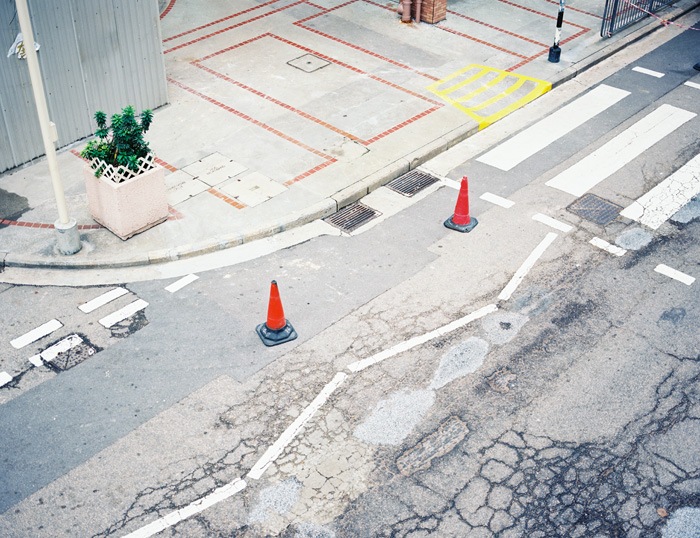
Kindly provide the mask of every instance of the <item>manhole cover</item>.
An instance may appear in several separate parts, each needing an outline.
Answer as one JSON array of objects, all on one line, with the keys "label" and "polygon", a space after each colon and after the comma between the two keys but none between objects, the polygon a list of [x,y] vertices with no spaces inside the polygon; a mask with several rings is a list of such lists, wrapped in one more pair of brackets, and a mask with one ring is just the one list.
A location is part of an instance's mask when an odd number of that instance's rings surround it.
[{"label": "manhole cover", "polygon": [[585,219],[601,225],[607,225],[615,219],[623,208],[618,205],[603,199],[593,194],[586,194],[567,207],[567,210]]},{"label": "manhole cover", "polygon": [[299,69],[308,73],[313,72],[326,66],[331,62],[329,62],[311,54],[307,54],[300,57],[290,61],[287,64],[294,67]]},{"label": "manhole cover", "polygon": [[439,181],[439,179],[420,171],[414,170],[395,179],[386,185],[389,188],[403,195],[410,197],[428,186],[433,184]]},{"label": "manhole cover", "polygon": [[381,214],[381,213],[358,202],[345,208],[324,220],[330,224],[346,232],[351,232],[373,219]]}]

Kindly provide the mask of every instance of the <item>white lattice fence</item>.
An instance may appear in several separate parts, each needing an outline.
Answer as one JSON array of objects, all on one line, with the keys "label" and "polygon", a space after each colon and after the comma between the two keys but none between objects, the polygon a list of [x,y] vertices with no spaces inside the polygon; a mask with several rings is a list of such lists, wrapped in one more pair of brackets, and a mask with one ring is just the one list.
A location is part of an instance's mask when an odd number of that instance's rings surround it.
[{"label": "white lattice fence", "polygon": [[102,177],[110,181],[117,183],[121,183],[152,169],[156,166],[154,154],[149,154],[145,157],[139,159],[139,165],[136,171],[130,169],[123,166],[115,167],[106,163],[94,157],[89,163],[91,168],[97,172],[99,172],[98,177]]}]

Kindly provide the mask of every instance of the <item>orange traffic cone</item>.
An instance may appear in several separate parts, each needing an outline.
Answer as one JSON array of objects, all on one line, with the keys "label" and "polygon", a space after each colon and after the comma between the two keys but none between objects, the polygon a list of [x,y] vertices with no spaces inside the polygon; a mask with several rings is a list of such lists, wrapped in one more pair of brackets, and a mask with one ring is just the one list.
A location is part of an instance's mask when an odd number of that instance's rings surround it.
[{"label": "orange traffic cone", "polygon": [[469,205],[468,182],[467,177],[465,176],[461,180],[460,190],[457,201],[454,214],[444,222],[444,225],[449,228],[461,232],[470,232],[478,223],[477,218],[471,218],[469,212]]},{"label": "orange traffic cone", "polygon": [[266,322],[257,326],[256,331],[266,346],[272,346],[290,341],[296,339],[298,335],[292,326],[285,318],[277,284],[274,279],[271,284],[267,318]]}]

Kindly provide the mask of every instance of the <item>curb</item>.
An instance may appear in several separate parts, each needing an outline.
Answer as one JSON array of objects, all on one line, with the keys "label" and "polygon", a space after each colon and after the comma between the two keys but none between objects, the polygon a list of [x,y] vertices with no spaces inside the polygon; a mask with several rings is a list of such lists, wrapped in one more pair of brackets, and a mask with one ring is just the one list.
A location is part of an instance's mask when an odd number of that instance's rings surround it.
[{"label": "curb", "polygon": [[[479,132],[479,127],[472,121],[468,121],[459,127],[426,144],[324,199],[297,212],[292,213],[277,222],[267,223],[258,228],[238,233],[231,233],[195,243],[167,249],[154,250],[141,255],[119,260],[76,260],[69,257],[49,259],[30,255],[0,251],[0,273],[7,267],[55,269],[80,269],[123,268],[163,263],[189,258],[231,248],[276,234],[329,216],[341,209],[359,200],[371,192],[415,168]],[[638,41],[662,27],[652,18],[648,18],[641,27],[589,56],[582,61],[562,72],[552,84],[553,89],[572,79],[630,45]],[[664,20],[674,21],[700,6],[700,1],[690,5],[675,8]]]}]

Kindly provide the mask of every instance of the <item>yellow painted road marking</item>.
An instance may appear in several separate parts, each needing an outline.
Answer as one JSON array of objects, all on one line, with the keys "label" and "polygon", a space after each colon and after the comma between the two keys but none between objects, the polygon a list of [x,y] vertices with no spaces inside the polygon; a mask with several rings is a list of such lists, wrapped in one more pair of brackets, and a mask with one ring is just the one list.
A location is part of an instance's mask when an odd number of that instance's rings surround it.
[{"label": "yellow painted road marking", "polygon": [[[477,121],[480,129],[484,128],[551,90],[551,83],[546,81],[515,73],[478,64],[471,64],[430,85],[427,89]],[[531,88],[525,94],[514,100],[510,99],[513,94],[522,90],[527,83]],[[487,109],[495,107],[503,100],[503,106],[490,114],[482,112]]]}]

